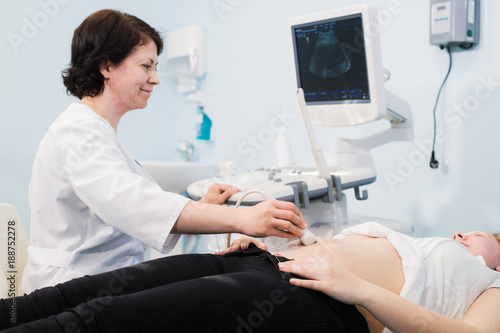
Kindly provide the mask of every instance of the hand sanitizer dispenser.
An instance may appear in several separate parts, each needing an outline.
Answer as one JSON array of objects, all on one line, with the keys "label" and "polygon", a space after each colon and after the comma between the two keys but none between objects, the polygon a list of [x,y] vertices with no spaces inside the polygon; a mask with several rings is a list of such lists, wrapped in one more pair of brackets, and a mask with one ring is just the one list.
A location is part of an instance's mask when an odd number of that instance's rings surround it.
[{"label": "hand sanitizer dispenser", "polygon": [[196,91],[197,89],[197,79],[203,76],[206,72],[206,37],[203,28],[196,26],[193,26],[173,31],[168,34],[166,44],[167,70],[167,75],[178,81],[177,91],[182,93]]}]

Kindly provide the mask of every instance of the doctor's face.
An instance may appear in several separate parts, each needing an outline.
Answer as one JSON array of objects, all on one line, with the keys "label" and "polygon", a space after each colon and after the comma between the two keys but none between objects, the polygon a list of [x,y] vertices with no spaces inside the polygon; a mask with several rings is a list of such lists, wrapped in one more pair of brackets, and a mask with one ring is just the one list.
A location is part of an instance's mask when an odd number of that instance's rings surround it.
[{"label": "doctor's face", "polygon": [[123,62],[118,65],[110,65],[101,71],[105,79],[105,83],[104,94],[110,95],[115,106],[124,113],[131,110],[145,108],[155,86],[159,84],[159,78],[157,74],[156,69],[158,62],[157,49],[156,45],[152,40],[146,44],[137,46],[134,50]]},{"label": "doctor's face", "polygon": [[498,271],[500,271],[500,242],[491,234],[484,232],[473,232],[465,234],[459,231],[456,231],[453,236],[453,239],[457,241],[463,245],[475,256],[481,255],[484,259],[488,267]]}]

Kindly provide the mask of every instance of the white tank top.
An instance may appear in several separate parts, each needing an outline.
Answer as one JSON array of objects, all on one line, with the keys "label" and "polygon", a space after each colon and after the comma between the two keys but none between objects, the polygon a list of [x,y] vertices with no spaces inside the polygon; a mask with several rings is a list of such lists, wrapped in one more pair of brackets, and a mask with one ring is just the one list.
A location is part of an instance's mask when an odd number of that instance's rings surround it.
[{"label": "white tank top", "polygon": [[[428,238],[415,238],[391,230],[386,227],[374,222],[369,222],[346,229],[334,238],[342,238],[349,235],[362,235],[387,238],[398,252],[402,260],[405,282],[401,291],[400,296],[446,316],[457,319],[462,318],[477,297],[486,290],[493,287],[500,287],[500,273],[487,267],[482,257],[475,257],[461,244],[453,239],[436,237]],[[383,333],[390,332],[387,328]],[[415,317],[416,325],[419,319]]]}]

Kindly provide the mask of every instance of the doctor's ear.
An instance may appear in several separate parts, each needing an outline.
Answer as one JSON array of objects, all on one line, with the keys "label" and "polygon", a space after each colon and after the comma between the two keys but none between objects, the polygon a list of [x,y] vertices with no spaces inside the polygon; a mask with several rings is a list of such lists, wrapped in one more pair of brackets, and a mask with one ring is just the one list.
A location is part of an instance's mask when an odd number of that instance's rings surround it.
[{"label": "doctor's ear", "polygon": [[500,264],[496,267],[496,271],[499,272],[500,272]]},{"label": "doctor's ear", "polygon": [[100,66],[100,71],[103,76],[105,80],[109,79],[110,73],[110,68],[111,64],[108,60],[107,62],[103,62]]}]

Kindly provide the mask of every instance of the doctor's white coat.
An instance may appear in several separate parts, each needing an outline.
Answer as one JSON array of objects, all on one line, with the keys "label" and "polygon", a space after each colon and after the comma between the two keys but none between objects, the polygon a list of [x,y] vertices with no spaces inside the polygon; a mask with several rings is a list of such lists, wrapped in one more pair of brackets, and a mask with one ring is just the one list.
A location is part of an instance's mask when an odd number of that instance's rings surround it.
[{"label": "doctor's white coat", "polygon": [[31,211],[31,238],[28,250],[28,262],[22,278],[22,291],[29,292],[38,288],[55,284],[88,274],[96,274],[143,261],[145,249],[149,246],[163,253],[171,251],[180,236],[169,234],[181,211],[189,200],[183,196],[163,191],[153,179],[120,143],[116,134],[107,121],[99,116],[89,107],[76,103],[70,105],[57,119],[42,140],[35,158],[29,192]]}]

